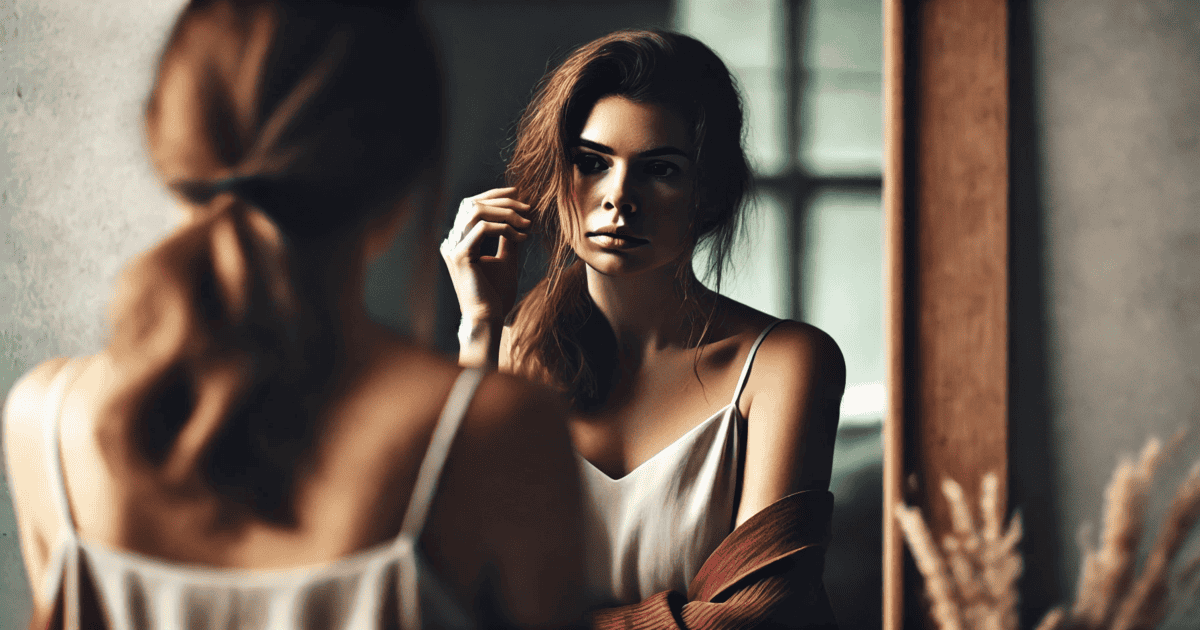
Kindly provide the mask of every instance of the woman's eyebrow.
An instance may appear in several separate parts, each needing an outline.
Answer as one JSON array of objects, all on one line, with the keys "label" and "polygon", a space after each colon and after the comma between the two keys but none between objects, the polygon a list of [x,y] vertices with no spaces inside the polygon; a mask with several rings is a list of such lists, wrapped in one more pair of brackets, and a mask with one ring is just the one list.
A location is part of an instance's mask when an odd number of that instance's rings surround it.
[{"label": "woman's eyebrow", "polygon": [[[665,146],[648,150],[637,154],[638,158],[654,157],[666,155],[676,155],[681,156],[690,160],[691,156],[679,148],[672,146]],[[610,147],[594,141],[580,138],[572,146],[587,148],[608,155],[614,155],[615,151]]]},{"label": "woman's eyebrow", "polygon": [[689,155],[681,149],[671,146],[665,146],[640,153],[637,157],[653,157],[665,155],[676,155],[681,156],[690,160],[691,159]]},{"label": "woman's eyebrow", "polygon": [[614,155],[615,151],[611,148],[605,145],[586,139],[578,138],[572,147],[582,147],[590,149],[606,155]]}]

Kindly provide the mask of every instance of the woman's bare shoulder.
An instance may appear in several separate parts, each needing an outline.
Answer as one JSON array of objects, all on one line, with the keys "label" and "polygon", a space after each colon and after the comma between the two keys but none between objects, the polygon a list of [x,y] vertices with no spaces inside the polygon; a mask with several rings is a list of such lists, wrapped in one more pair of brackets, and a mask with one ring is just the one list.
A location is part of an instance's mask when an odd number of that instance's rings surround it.
[{"label": "woman's bare shoulder", "polygon": [[40,435],[40,421],[45,412],[45,406],[54,380],[71,360],[65,356],[44,361],[19,378],[9,391],[4,404],[3,421],[4,450],[7,453],[35,435]]},{"label": "woman's bare shoulder", "polygon": [[[3,416],[3,450],[20,537],[22,556],[32,584],[40,585],[50,556],[56,517],[50,498],[52,489],[46,471],[45,450],[41,448],[43,424],[53,382],[69,362],[68,358],[56,358],[41,363],[21,377],[10,390],[5,401]],[[33,594],[36,606],[40,609],[49,604],[49,595],[36,587]]]},{"label": "woman's bare shoulder", "polygon": [[[804,394],[814,393],[823,398],[841,398],[845,385],[845,361],[838,344],[828,333],[809,323],[784,319],[772,328],[757,351],[746,390],[752,395],[755,390],[769,389],[802,390]],[[724,298],[724,324],[747,344],[752,344],[765,329],[780,319],[729,298]]]},{"label": "woman's bare shoulder", "polygon": [[[833,338],[824,331],[812,324],[784,318],[769,334],[763,342],[760,352],[772,349],[786,356],[792,356],[798,359],[808,358],[836,362],[841,359],[841,352]],[[719,319],[732,334],[737,334],[751,340],[757,339],[758,335],[769,326],[780,319],[750,306],[722,296],[720,312],[724,315]]]},{"label": "woman's bare shoulder", "polygon": [[[562,425],[561,431],[565,434],[566,403],[559,394],[549,388],[532,383],[520,377],[491,370],[484,375],[469,404],[461,431],[468,439],[501,440],[523,450],[537,448],[541,439],[523,442],[515,438],[545,432],[548,425]],[[435,410],[444,407],[452,386],[464,369],[455,362],[431,349],[409,346],[397,346],[383,364],[388,365],[387,390],[413,392],[408,402]]]}]

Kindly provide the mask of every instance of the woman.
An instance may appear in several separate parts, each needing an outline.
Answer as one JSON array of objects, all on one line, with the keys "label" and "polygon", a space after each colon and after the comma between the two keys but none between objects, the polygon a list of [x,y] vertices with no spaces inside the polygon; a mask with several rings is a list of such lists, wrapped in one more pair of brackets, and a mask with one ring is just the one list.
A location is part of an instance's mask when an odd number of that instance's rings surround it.
[{"label": "woman", "polygon": [[362,295],[366,266],[389,246],[403,222],[426,211],[416,205],[438,175],[442,104],[431,44],[413,11],[366,3],[194,0],[183,10],[165,48],[145,113],[147,139],[157,172],[186,208],[183,225],[130,266],[116,300],[111,342],[96,356],[40,364],[11,391],[5,411],[5,446],[24,557],[34,598],[35,626],[138,627],[382,627],[553,626],[573,622],[581,612],[578,478],[563,420],[567,404],[517,379],[460,367],[368,319]]},{"label": "woman", "polygon": [[[750,177],[744,156],[741,100],[726,68],[711,50],[688,36],[656,31],[622,31],[583,45],[544,78],[520,123],[507,177],[510,186],[465,200],[442,252],[457,291],[463,316],[460,363],[489,363],[558,388],[572,400],[570,428],[584,478],[590,596],[610,606],[682,607],[682,612],[658,611],[660,621],[687,617],[681,594],[707,589],[712,599],[730,596],[719,584],[743,571],[791,572],[815,602],[801,622],[830,621],[819,585],[821,558],[796,560],[801,548],[819,549],[831,504],[827,490],[846,366],[832,338],[808,324],[777,320],[703,286],[692,270],[696,247],[707,245],[717,283],[733,242]],[[786,552],[789,564],[768,569],[732,552],[714,553],[734,529],[753,520],[776,533],[748,537],[786,545],[787,532],[809,532]],[[517,246],[538,232],[549,250],[549,272],[516,307]],[[777,611],[760,602],[736,614],[774,615]],[[803,520],[802,527],[779,527],[778,516]],[[487,237],[500,237],[494,255],[484,250]],[[701,569],[717,557],[733,563]],[[764,547],[756,551],[768,565],[771,556]]]}]

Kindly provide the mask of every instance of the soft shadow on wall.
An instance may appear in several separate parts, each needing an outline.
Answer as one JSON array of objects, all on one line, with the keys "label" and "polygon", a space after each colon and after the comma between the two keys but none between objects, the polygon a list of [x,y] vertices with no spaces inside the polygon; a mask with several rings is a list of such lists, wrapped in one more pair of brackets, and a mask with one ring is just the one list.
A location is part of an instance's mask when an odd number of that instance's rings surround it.
[{"label": "soft shadow on wall", "polygon": [[[1034,79],[1034,42],[1031,10],[1027,1],[1010,2],[1009,27],[1009,70],[1010,280],[1009,405],[1010,509],[1020,509],[1026,532],[1059,532],[1060,525],[1053,484],[1046,481],[1057,477],[1052,452],[1051,424],[1044,421],[1050,413],[1046,339],[1046,308],[1041,165]],[[1032,535],[1023,540],[1024,571],[1021,583],[1021,627],[1034,627],[1048,609],[1062,601],[1065,595],[1057,579],[1062,570],[1053,537]]]}]

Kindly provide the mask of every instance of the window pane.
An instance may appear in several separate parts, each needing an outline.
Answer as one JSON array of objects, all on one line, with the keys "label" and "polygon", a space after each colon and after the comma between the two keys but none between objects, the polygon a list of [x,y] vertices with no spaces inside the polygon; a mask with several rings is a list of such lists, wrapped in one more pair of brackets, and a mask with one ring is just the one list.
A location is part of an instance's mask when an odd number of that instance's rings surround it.
[{"label": "window pane", "polygon": [[[746,236],[736,242],[719,291],[726,296],[779,318],[791,317],[791,288],[789,279],[790,255],[787,228],[788,223],[786,209],[780,197],[772,191],[760,189],[753,204],[748,207],[745,216]],[[701,249],[695,257],[692,265],[700,278],[706,280],[706,286],[712,286],[703,275],[709,260],[706,250]]]},{"label": "window pane", "polygon": [[783,42],[782,3],[777,0],[693,0],[676,2],[675,23],[677,29],[700,40],[714,50],[726,64],[737,81],[744,99],[747,129],[746,149],[753,167],[758,174],[776,174],[784,169],[788,152],[784,145],[785,100],[783,77]]},{"label": "window pane", "polygon": [[882,68],[882,2],[878,0],[810,0],[807,21],[806,45],[802,49],[802,63],[809,68],[865,71],[880,73]]},{"label": "window pane", "polygon": [[806,19],[805,41],[801,52],[805,78],[800,110],[800,142],[798,157],[808,171],[819,174],[879,174],[882,167],[882,3],[877,0],[812,0]]},{"label": "window pane", "polygon": [[843,418],[849,420],[882,417],[884,382],[882,287],[882,210],[879,194],[871,193],[825,190],[814,196],[806,222],[802,287],[805,320],[830,334],[840,346],[847,364],[847,392],[843,405]]},{"label": "window pane", "polygon": [[825,175],[878,175],[882,169],[882,96],[880,75],[853,71],[821,71],[809,73],[800,109],[800,134],[799,159],[804,168],[811,173]]},{"label": "window pane", "polygon": [[778,51],[782,51],[782,3],[778,0],[715,0],[697,1],[676,1],[675,25],[680,32],[693,36],[711,48],[732,68],[766,68],[783,67]]},{"label": "window pane", "polygon": [[782,125],[785,119],[785,96],[780,84],[780,71],[755,68],[732,69],[743,96],[746,121],[748,128],[746,135],[746,153],[753,171],[760,175],[776,175],[786,168],[785,130]]}]

